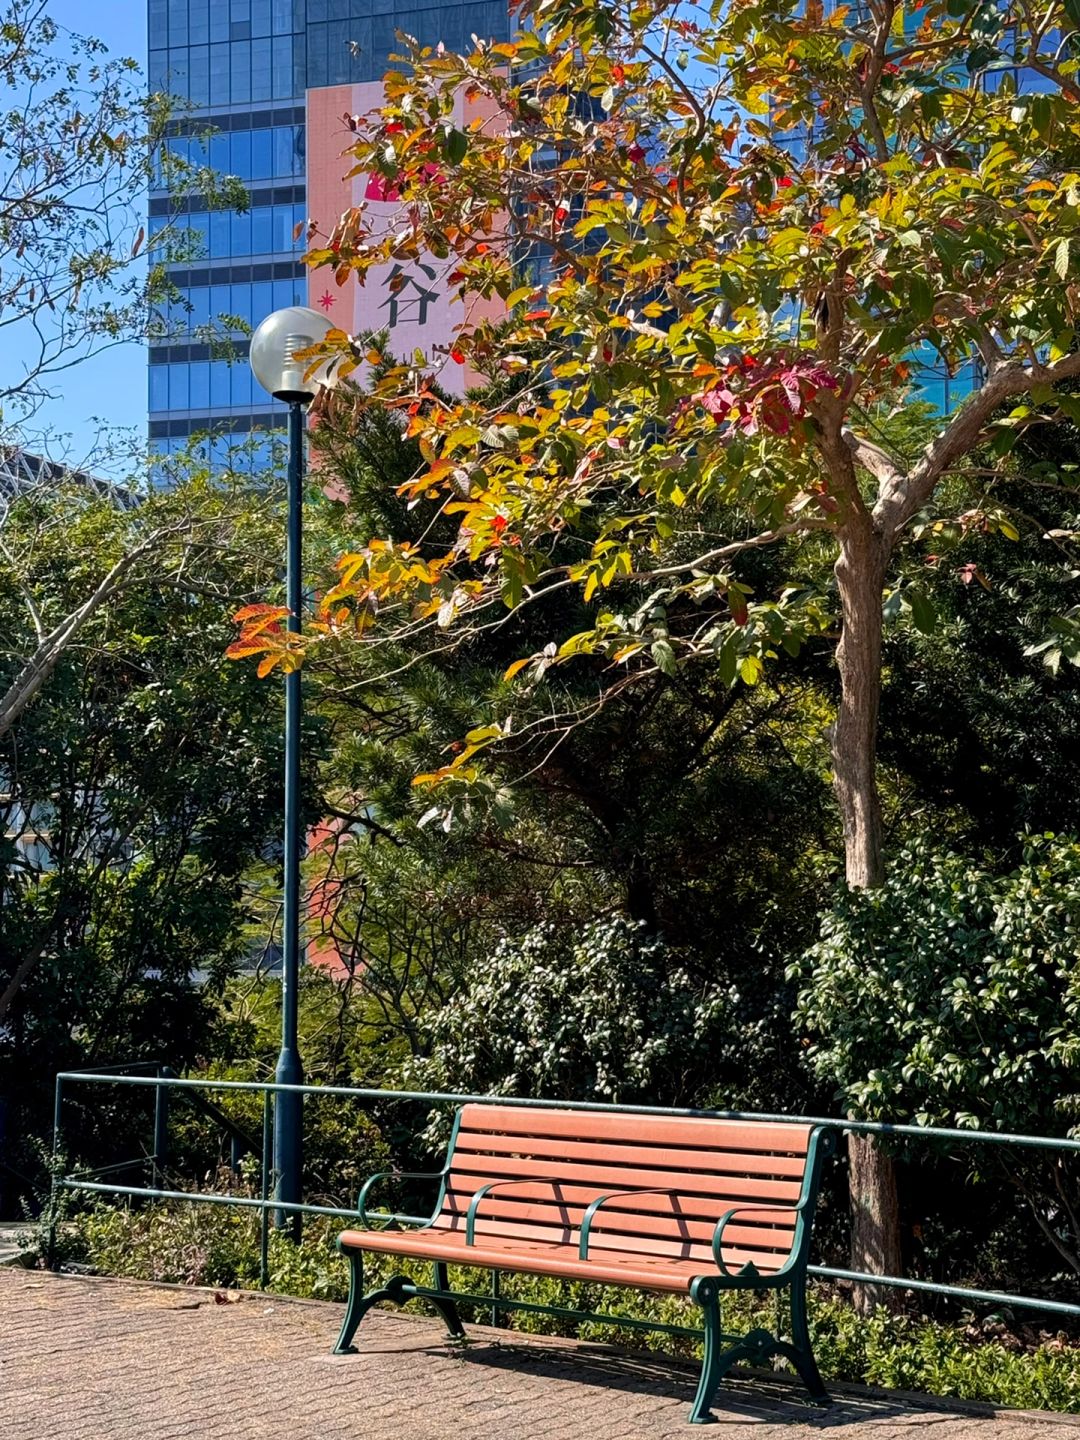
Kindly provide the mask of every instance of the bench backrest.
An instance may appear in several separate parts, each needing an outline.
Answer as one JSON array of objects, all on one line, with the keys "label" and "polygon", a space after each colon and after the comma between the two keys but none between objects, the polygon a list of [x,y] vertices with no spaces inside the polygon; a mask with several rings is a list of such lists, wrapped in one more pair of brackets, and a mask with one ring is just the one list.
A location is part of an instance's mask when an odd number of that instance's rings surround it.
[{"label": "bench backrest", "polygon": [[[584,1211],[601,1193],[646,1188],[673,1190],[675,1194],[629,1194],[606,1203],[595,1215],[588,1252],[615,1251],[698,1262],[715,1271],[711,1243],[717,1220],[737,1205],[796,1203],[816,1185],[817,1130],[808,1125],[470,1104],[460,1110],[448,1159],[448,1173],[437,1227],[464,1229],[471,1200],[481,1187],[495,1181],[521,1182],[494,1190],[480,1205],[474,1241],[500,1237],[577,1245]],[[793,1210],[780,1209],[770,1215],[734,1217],[724,1230],[723,1261],[734,1270],[751,1261],[764,1273],[775,1272],[790,1258],[808,1230]]]}]

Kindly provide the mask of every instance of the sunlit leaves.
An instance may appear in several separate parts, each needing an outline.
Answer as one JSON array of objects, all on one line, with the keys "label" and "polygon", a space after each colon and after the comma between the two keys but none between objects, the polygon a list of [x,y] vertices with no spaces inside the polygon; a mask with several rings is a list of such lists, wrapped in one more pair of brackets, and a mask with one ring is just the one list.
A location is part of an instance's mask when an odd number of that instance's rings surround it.
[{"label": "sunlit leaves", "polygon": [[[440,393],[430,356],[413,355],[380,370],[365,401],[398,412],[423,459],[400,498],[431,520],[420,544],[373,536],[343,560],[303,641],[284,641],[283,653],[355,633],[477,635],[522,610],[536,627],[505,684],[532,687],[558,665],[590,666],[600,688],[648,674],[677,680],[685,666],[709,665],[726,684],[766,685],[777,661],[835,629],[834,600],[782,582],[765,592],[745,582],[745,552],[769,544],[834,548],[878,502],[942,551],[976,533],[1010,533],[988,502],[946,519],[927,506],[938,476],[904,509],[915,461],[882,447],[881,423],[909,408],[920,365],[1023,369],[1023,375],[945,456],[943,469],[984,444],[989,468],[1005,465],[1028,425],[1070,416],[1074,402],[1043,368],[1072,362],[1080,323],[1080,129],[1075,60],[1051,47],[1056,5],[1034,23],[1021,7],[929,0],[916,15],[813,6],[610,9],[588,0],[525,0],[519,37],[460,56],[413,49],[387,82],[385,106],[356,124],[351,161],[399,211],[391,224],[357,204],[312,245],[307,262],[343,283],[377,284],[386,267],[436,257],[461,305],[461,328],[437,363],[468,365],[495,385],[454,399]],[[936,620],[918,576],[891,577],[885,610],[929,633]],[[1004,62],[1015,53],[1037,59],[1044,81],[1038,94],[1020,93]],[[356,374],[368,343],[340,333],[330,342],[340,377]],[[444,769],[455,780],[476,765],[472,741]],[[958,583],[983,582],[957,559]]]}]

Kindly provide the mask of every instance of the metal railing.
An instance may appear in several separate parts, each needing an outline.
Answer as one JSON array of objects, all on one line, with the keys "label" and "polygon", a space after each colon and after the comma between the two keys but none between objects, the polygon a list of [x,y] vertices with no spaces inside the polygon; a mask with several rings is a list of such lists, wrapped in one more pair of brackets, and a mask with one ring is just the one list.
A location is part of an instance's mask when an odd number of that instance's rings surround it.
[{"label": "metal railing", "polygon": [[[62,1110],[65,1088],[81,1083],[155,1088],[155,1142],[153,1154],[91,1171],[60,1175],[54,1167],[53,1189],[257,1209],[260,1213],[260,1282],[264,1287],[268,1278],[268,1229],[271,1212],[362,1220],[358,1209],[300,1203],[288,1204],[273,1197],[272,1095],[282,1093],[373,1101],[415,1102],[431,1106],[487,1103],[531,1109],[556,1108],[574,1110],[819,1125],[836,1131],[931,1143],[944,1142],[1080,1155],[1080,1139],[857,1121],[827,1117],[609,1103],[526,1099],[514,1097],[319,1085],[281,1085],[277,1083],[178,1078],[159,1065],[153,1075],[129,1073],[138,1067],[120,1066],[111,1071],[65,1071],[56,1076],[53,1147],[54,1158],[61,1154],[63,1142]],[[257,1146],[221,1109],[205,1099],[204,1091],[257,1093],[262,1095],[262,1140],[259,1148],[259,1197],[117,1184],[91,1178],[153,1161],[156,1169],[166,1153],[163,1134],[169,1110],[161,1095],[176,1091],[225,1128],[240,1134],[253,1153]],[[1080,1304],[1002,1291],[992,1291],[812,1264],[807,1273],[818,1278],[917,1291],[960,1301],[1033,1310],[1080,1319]],[[500,1295],[497,1275],[493,1277],[491,1296],[471,1297],[497,1308],[530,1310],[538,1307]],[[374,1217],[390,1223],[423,1224],[430,1217],[383,1211]],[[686,1333],[685,1328],[619,1317],[617,1324]]]}]

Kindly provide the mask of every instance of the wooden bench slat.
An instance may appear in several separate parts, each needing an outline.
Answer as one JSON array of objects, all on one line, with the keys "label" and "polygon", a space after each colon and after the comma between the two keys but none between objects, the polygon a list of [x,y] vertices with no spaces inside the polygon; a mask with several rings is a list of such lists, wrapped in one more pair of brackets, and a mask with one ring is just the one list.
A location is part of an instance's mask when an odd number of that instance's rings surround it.
[{"label": "wooden bench slat", "polygon": [[[549,1179],[556,1173],[567,1180],[615,1190],[651,1187],[678,1189],[680,1193],[723,1196],[731,1177],[719,1170],[707,1173],[681,1171],[673,1168],[581,1164],[549,1157],[489,1156],[455,1151],[451,1164],[451,1176],[471,1177],[458,1188],[478,1188],[487,1179],[540,1177]],[[801,1179],[805,1169],[804,1162],[791,1157],[756,1158],[761,1164],[776,1167],[763,1173],[761,1179]],[[736,1178],[748,1178],[745,1169],[735,1172]]]},{"label": "wooden bench slat", "polygon": [[[682,1193],[672,1195],[629,1192],[624,1195],[613,1193],[612,1187],[560,1182],[557,1187],[539,1181],[515,1183],[512,1189],[505,1187],[494,1191],[482,1201],[482,1213],[488,1213],[491,1204],[502,1203],[518,1204],[533,1202],[557,1208],[584,1208],[603,1193],[612,1197],[605,1202],[600,1213],[605,1216],[626,1211],[634,1215],[702,1221],[714,1224],[727,1210],[748,1205],[775,1205],[776,1201],[758,1196],[702,1196]],[[461,1186],[459,1173],[449,1177],[448,1202],[466,1211],[477,1189],[469,1185]],[[777,1206],[776,1215],[790,1217],[767,1223],[794,1225],[795,1212]],[[793,1202],[797,1196],[782,1197]],[[766,1223],[765,1216],[760,1216],[759,1223]]]},{"label": "wooden bench slat", "polygon": [[[716,1269],[711,1244],[698,1241],[636,1236],[631,1238],[599,1230],[591,1233],[588,1253],[590,1257],[600,1252],[695,1261],[705,1273]],[[522,1224],[506,1219],[494,1219],[484,1223],[478,1223],[474,1236],[474,1244],[489,1247],[506,1239],[553,1245],[567,1245],[578,1249],[579,1233],[576,1227],[535,1224]],[[790,1255],[790,1242],[779,1247],[770,1242],[760,1243],[751,1237],[755,1232],[749,1231],[729,1245],[725,1237],[724,1253],[737,1252],[750,1255],[776,1268]],[[459,1218],[456,1225],[440,1224],[434,1227],[443,1232],[465,1234],[465,1222]]]},{"label": "wooden bench slat", "polygon": [[[646,1216],[604,1207],[596,1213],[590,1229],[590,1240],[601,1233],[618,1233],[630,1249],[635,1236],[685,1239],[711,1244],[717,1220],[689,1220],[674,1216]],[[491,1199],[485,1201],[476,1218],[477,1230],[489,1220],[499,1217],[520,1222],[567,1228],[579,1234],[586,1207],[564,1207]],[[775,1225],[763,1217],[749,1216],[743,1219],[736,1215],[726,1224],[724,1237],[750,1231],[778,1248],[790,1248],[794,1230],[794,1218]],[[436,1221],[467,1219],[468,1203],[445,1205]]]},{"label": "wooden bench slat", "polygon": [[813,1128],[808,1125],[762,1122],[739,1122],[705,1118],[664,1116],[471,1104],[463,1106],[460,1132],[492,1132],[510,1135],[608,1139],[664,1147],[680,1145],[712,1149],[721,1146],[750,1153],[776,1151],[805,1156]]},{"label": "wooden bench slat", "polygon": [[[582,1263],[577,1253],[577,1246],[536,1243],[506,1237],[493,1244],[465,1247],[463,1231],[447,1231],[431,1228],[410,1232],[370,1231],[346,1231],[341,1238],[342,1247],[408,1256],[491,1269],[503,1269],[582,1280],[623,1284],[647,1290],[685,1292],[694,1276],[712,1273],[715,1266],[698,1261],[601,1251]],[[752,1261],[763,1274],[775,1273],[781,1262],[765,1258],[760,1252],[725,1249],[725,1261],[734,1269]]]},{"label": "wooden bench slat", "polygon": [[[462,1154],[551,1156],[577,1163],[597,1163],[634,1164],[638,1169],[655,1165],[670,1169],[674,1165],[687,1171],[713,1173],[719,1168],[730,1168],[734,1161],[746,1160],[758,1166],[762,1153],[718,1147],[692,1149],[600,1142],[587,1138],[510,1136],[471,1131],[458,1133],[455,1149]],[[802,1156],[784,1156],[788,1160],[795,1159],[796,1165],[792,1172],[801,1175],[806,1163]]]},{"label": "wooden bench slat", "polygon": [[[589,1237],[589,1254],[598,1249],[614,1249],[627,1254],[678,1254],[699,1258],[714,1269],[711,1245],[712,1227],[698,1226],[695,1232],[681,1236],[674,1230],[645,1233],[614,1228],[592,1228]],[[577,1245],[580,1238],[580,1223],[563,1221],[550,1214],[526,1216],[498,1215],[478,1219],[473,1236],[477,1243],[489,1242],[492,1235],[503,1235]],[[724,1231],[724,1247],[766,1252],[771,1256],[789,1256],[792,1245],[793,1233],[738,1224],[733,1220]],[[465,1217],[443,1213],[435,1221],[436,1228],[465,1232]]]},{"label": "wooden bench slat", "polygon": [[[638,1235],[687,1238],[710,1244],[718,1220],[730,1207],[723,1207],[712,1217],[694,1218],[671,1211],[664,1215],[645,1214],[612,1205],[603,1206],[595,1215],[590,1233],[595,1236],[601,1231],[616,1232],[627,1238]],[[476,1220],[478,1228],[488,1217],[501,1216],[527,1223],[568,1226],[579,1231],[586,1211],[585,1203],[563,1204],[550,1200],[539,1202],[498,1197],[494,1195],[483,1199]],[[795,1212],[779,1211],[776,1218],[755,1214],[742,1219],[737,1215],[729,1221],[724,1236],[741,1229],[753,1228],[756,1234],[769,1235],[781,1246],[790,1246],[795,1224]],[[449,1194],[440,1216],[467,1217],[471,1196]]]}]

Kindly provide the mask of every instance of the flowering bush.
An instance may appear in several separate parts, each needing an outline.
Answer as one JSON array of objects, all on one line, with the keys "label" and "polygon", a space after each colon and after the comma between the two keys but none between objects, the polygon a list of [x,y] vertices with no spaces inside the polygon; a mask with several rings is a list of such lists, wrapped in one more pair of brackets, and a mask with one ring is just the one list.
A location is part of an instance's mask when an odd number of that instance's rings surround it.
[{"label": "flowering bush", "polygon": [[428,1021],[429,1057],[409,1063],[407,1079],[415,1088],[584,1100],[677,1102],[686,1076],[703,1075],[703,1063],[728,1027],[738,996],[728,988],[696,985],[667,944],[624,918],[606,918],[574,935],[543,923],[520,938],[503,940],[467,985]]}]

